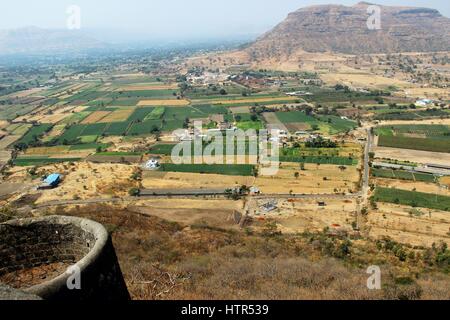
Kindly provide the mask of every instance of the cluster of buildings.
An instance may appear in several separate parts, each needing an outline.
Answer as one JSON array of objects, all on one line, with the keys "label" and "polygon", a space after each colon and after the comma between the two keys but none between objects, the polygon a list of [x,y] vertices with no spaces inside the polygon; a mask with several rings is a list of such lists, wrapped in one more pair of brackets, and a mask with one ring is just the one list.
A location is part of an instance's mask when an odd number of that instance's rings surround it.
[{"label": "cluster of buildings", "polygon": [[202,74],[192,73],[193,74],[188,74],[186,78],[188,82],[194,85],[206,85],[204,86],[216,84],[217,85],[223,85],[230,79],[230,75],[220,72],[217,73],[213,72],[203,72]]}]

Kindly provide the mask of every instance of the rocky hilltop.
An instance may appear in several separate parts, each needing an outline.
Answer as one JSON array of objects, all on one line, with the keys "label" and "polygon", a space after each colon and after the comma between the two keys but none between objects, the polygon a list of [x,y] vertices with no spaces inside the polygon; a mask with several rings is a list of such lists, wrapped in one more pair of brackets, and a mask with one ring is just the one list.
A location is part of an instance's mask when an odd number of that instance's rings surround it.
[{"label": "rocky hilltop", "polygon": [[253,58],[266,59],[288,57],[299,51],[314,52],[331,52],[351,54],[409,52],[450,51],[450,19],[443,16],[437,10],[425,8],[381,6],[381,30],[370,30],[366,24],[370,15],[367,10],[370,3],[362,2],[350,7],[339,5],[325,5],[306,7],[289,14],[286,20],[264,35],[246,49]]}]

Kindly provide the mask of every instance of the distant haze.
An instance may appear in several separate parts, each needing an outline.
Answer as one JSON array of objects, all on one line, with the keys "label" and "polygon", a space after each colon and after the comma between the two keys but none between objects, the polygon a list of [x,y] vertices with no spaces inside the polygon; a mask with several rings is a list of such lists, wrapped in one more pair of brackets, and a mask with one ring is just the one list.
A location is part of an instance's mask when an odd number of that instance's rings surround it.
[{"label": "distant haze", "polygon": [[[187,39],[245,37],[264,33],[280,22],[291,12],[305,6],[331,3],[336,4],[353,5],[359,1],[336,0],[321,1],[311,0],[230,0],[223,1],[209,0],[66,0],[42,0],[36,1],[26,0],[2,1],[0,13],[0,29],[13,29],[28,26],[35,26],[43,28],[65,28],[67,16],[66,10],[69,5],[79,5],[82,11],[82,28],[87,31],[94,32],[101,40],[122,42],[127,39],[134,41],[154,39],[163,39],[168,40]],[[379,0],[375,3],[387,5],[425,7],[437,9],[445,16],[450,17],[450,7],[447,0],[397,0],[393,1]]]}]

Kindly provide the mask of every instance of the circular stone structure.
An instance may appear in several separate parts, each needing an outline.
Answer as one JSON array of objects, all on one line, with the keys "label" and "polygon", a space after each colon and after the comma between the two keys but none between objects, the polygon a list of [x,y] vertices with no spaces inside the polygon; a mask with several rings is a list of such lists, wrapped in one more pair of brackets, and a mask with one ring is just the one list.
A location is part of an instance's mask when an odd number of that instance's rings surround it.
[{"label": "circular stone structure", "polygon": [[90,220],[75,217],[55,216],[14,220],[0,224],[0,282],[19,291],[48,300],[129,300],[130,298],[113,246],[111,238],[105,228],[100,224]]}]

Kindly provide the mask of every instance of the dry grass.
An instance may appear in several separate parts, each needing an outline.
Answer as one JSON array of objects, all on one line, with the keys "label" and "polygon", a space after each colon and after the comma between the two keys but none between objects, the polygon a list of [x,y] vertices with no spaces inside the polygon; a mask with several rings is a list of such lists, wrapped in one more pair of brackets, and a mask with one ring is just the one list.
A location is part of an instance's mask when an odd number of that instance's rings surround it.
[{"label": "dry grass", "polygon": [[375,147],[374,151],[377,158],[396,159],[402,161],[409,161],[413,163],[423,163],[421,164],[430,163],[445,165],[448,165],[450,162],[450,153],[443,153],[423,151],[415,150],[394,148],[382,147]]},{"label": "dry grass", "polygon": [[190,104],[190,101],[183,99],[177,100],[179,99],[175,100],[143,100],[139,101],[138,106],[186,106]]},{"label": "dry grass", "polygon": [[[361,299],[449,299],[449,276],[441,273],[419,276],[423,270],[421,263],[414,260],[402,262],[392,252],[381,249],[374,242],[355,240],[351,241],[348,253],[342,251],[342,244],[349,240],[328,236],[324,233],[294,236],[251,234],[211,226],[206,223],[180,224],[121,208],[98,206],[75,208],[69,212],[57,210],[57,214],[68,214],[91,218],[105,225],[113,233],[113,240],[128,287],[133,298],[142,300],[203,299],[332,299],[340,300]],[[366,282],[368,277],[365,266],[376,264],[382,265],[383,290],[367,291]],[[412,278],[410,274],[417,274],[418,278]]]},{"label": "dry grass", "polygon": [[367,224],[369,231],[369,236],[375,238],[379,238],[384,236],[388,236],[398,242],[406,244],[429,247],[434,243],[442,241],[450,245],[450,218],[447,212],[428,209],[416,209],[399,205],[379,203],[377,209],[370,212],[367,218]]},{"label": "dry grass", "polygon": [[[356,166],[350,166],[344,171],[340,171],[338,166],[328,165],[305,164],[305,171],[301,171],[299,163],[282,163],[278,175],[266,177],[262,176],[256,179],[255,185],[259,187],[262,192],[267,194],[278,193],[282,193],[287,194],[291,192],[298,194],[317,194],[334,193],[336,191],[340,193],[346,193],[350,190],[355,191],[355,185],[359,180],[359,173]],[[298,179],[294,177],[297,171],[300,175]]]},{"label": "dry grass", "polygon": [[0,150],[4,150],[5,149],[21,138],[21,136],[11,135],[10,136],[2,137],[4,138],[0,139]]}]

